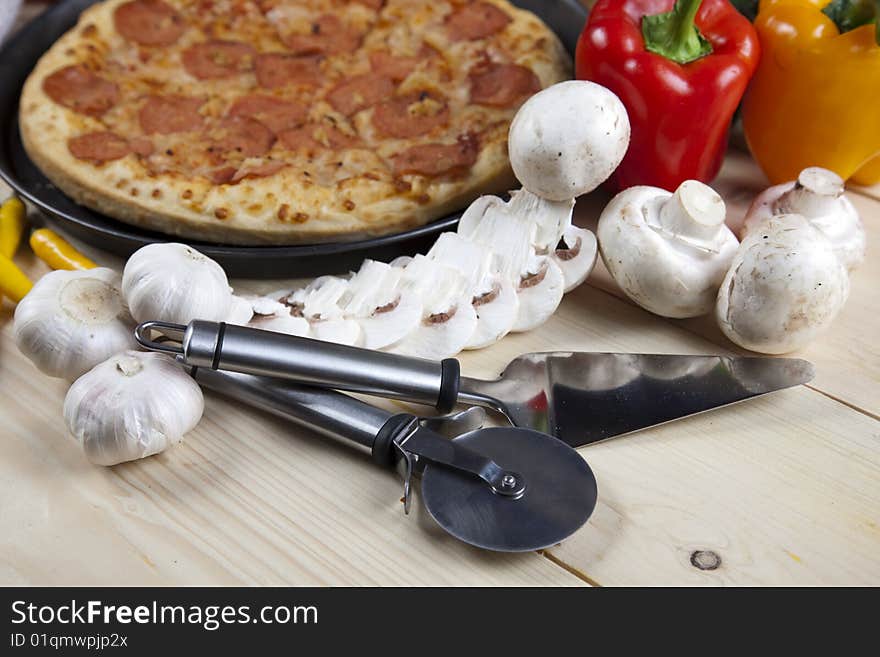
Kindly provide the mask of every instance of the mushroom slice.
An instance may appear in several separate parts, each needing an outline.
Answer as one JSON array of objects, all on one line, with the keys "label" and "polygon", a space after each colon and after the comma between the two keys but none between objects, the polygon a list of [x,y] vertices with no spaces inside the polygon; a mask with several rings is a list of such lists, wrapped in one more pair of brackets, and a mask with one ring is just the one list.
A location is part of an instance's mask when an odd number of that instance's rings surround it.
[{"label": "mushroom slice", "polygon": [[597,260],[598,253],[597,240],[595,234],[588,230],[575,226],[569,226],[564,232],[562,237],[551,257],[552,261],[559,266],[563,274],[564,280],[564,292],[569,292],[584,282],[592,271]]},{"label": "mushroom slice", "polygon": [[537,224],[524,217],[509,212],[507,206],[489,208],[470,236],[473,242],[493,251],[499,258],[499,269],[502,279],[508,281],[516,291],[519,304],[516,320],[511,330],[517,332],[529,330],[542,324],[553,314],[561,301],[564,288],[564,278],[560,267],[548,256],[537,253],[534,246]]},{"label": "mushroom slice", "polygon": [[742,239],[769,218],[783,214],[794,213],[804,216],[832,242],[836,254],[848,270],[852,271],[862,263],[865,257],[866,243],[865,231],[857,211],[845,194],[844,181],[834,172],[818,167],[810,167],[799,173],[798,180],[774,186],[766,190],[755,199],[747,213],[741,234]]},{"label": "mushroom slice", "polygon": [[300,306],[290,303],[279,301],[271,297],[245,297],[251,303],[252,311],[252,317],[247,325],[254,328],[303,337],[309,336],[311,332],[309,323],[302,315]]},{"label": "mushroom slice", "polygon": [[527,220],[535,224],[535,232],[532,238],[532,243],[538,253],[546,254],[553,250],[563,237],[565,230],[571,226],[573,210],[575,202],[574,198],[563,201],[551,201],[538,196],[524,189],[511,193],[511,199],[505,209],[509,213]]},{"label": "mushroom slice", "polygon": [[565,284],[562,270],[552,259],[546,256],[534,256],[520,278],[517,294],[519,302],[519,313],[511,331],[518,332],[529,331],[543,324],[556,311],[563,297]]},{"label": "mushroom slice", "polygon": [[392,346],[417,328],[422,318],[422,304],[420,299],[411,289],[402,289],[401,280],[405,269],[372,260],[365,260],[360,269],[348,283],[347,289],[340,302],[345,316],[356,320],[360,327],[362,337],[361,346],[370,349],[382,349]]},{"label": "mushroom slice", "polygon": [[457,270],[432,260],[423,255],[417,255],[403,271],[402,288],[411,291],[422,300],[423,310],[420,324],[404,338],[388,349],[395,353],[436,360],[452,357],[463,349],[476,329],[477,317],[470,300],[467,280]]},{"label": "mushroom slice", "polygon": [[312,281],[309,285],[293,294],[289,299],[295,304],[301,304],[302,314],[311,326],[311,335],[317,339],[347,345],[360,345],[361,329],[357,321],[346,317],[340,303],[348,288],[348,281],[335,276],[323,276]]},{"label": "mushroom slice", "polygon": [[485,216],[490,210],[499,209],[503,209],[506,205],[502,199],[495,196],[487,195],[479,197],[474,201],[470,205],[464,212],[459,221],[457,231],[460,235],[470,239]]},{"label": "mushroom slice", "polygon": [[494,253],[456,233],[447,232],[441,234],[427,255],[430,259],[457,270],[467,281],[471,303],[477,315],[477,327],[464,349],[478,349],[491,345],[510,332],[517,318],[519,306],[515,288],[510,280],[503,277],[500,258]]},{"label": "mushroom slice", "polygon": [[229,313],[225,321],[229,324],[238,325],[246,325],[250,322],[254,315],[253,305],[251,300],[245,297],[233,295],[231,301]]}]

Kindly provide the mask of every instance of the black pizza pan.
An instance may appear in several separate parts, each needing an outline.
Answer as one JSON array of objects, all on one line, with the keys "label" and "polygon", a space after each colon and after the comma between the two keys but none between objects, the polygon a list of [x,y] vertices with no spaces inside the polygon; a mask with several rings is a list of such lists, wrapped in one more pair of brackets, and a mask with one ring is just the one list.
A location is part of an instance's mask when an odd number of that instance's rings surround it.
[{"label": "black pizza pan", "polygon": [[[124,257],[146,244],[180,239],[130,226],[77,204],[52,185],[27,156],[22,145],[17,120],[20,92],[25,80],[41,56],[56,40],[73,26],[82,10],[97,0],[64,0],[40,15],[7,41],[0,50],[0,176],[19,194],[40,209],[46,222],[89,244]],[[403,232],[364,240],[289,246],[236,246],[185,240],[191,245],[219,262],[230,276],[253,278],[274,278],[307,276],[356,270],[365,258],[387,261],[401,255],[427,251],[436,234],[454,227],[462,213],[458,212],[421,227]],[[586,20],[587,10],[575,0],[513,0],[513,4],[536,13],[557,33],[568,50],[573,54],[579,34]]]}]

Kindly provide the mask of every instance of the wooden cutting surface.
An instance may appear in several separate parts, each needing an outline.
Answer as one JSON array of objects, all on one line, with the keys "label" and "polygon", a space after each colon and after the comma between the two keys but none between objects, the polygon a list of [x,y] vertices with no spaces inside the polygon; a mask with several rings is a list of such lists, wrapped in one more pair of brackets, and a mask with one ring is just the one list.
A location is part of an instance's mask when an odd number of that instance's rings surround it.
[{"label": "wooden cutting surface", "polygon": [[[737,585],[880,584],[880,309],[875,285],[880,275],[875,253],[880,240],[880,199],[862,191],[853,195],[869,233],[869,261],[852,276],[852,297],[830,332],[799,355],[816,363],[817,379],[808,385],[579,450],[596,473],[600,500],[591,521],[565,543],[543,553],[500,555],[472,549],[443,534],[419,508],[409,518],[402,513],[400,481],[357,452],[244,407],[208,395],[204,420],[180,445],[156,457],[111,468],[91,466],[65,430],[61,414],[65,383],[42,376],[16,349],[11,337],[13,307],[5,300],[0,317],[0,584],[146,584],[621,585],[630,584]],[[600,264],[587,284],[566,296],[557,314],[537,331],[508,337],[491,348],[461,356],[465,374],[490,378],[519,353],[560,349],[657,353],[736,353],[708,319],[669,321],[649,314],[624,299]],[[765,185],[761,175],[744,154],[731,154],[716,186],[728,202],[730,220],[736,224],[753,194]],[[607,197],[596,193],[578,204],[578,223],[591,227]],[[24,248],[15,260],[35,279],[48,270]],[[238,291],[270,291],[289,282],[232,281]],[[120,268],[120,260],[83,246],[99,264]]]}]

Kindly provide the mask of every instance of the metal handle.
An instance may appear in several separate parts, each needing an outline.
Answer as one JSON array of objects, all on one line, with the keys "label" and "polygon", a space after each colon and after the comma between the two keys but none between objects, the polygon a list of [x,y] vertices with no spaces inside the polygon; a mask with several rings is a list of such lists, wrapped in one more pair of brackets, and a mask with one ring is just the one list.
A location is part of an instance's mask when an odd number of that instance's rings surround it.
[{"label": "metal handle", "polygon": [[196,320],[185,327],[155,322],[143,323],[136,331],[137,340],[146,348],[171,351],[166,342],[151,339],[149,334],[155,330],[179,340],[182,346],[176,351],[187,365],[296,380],[310,385],[364,393],[384,397],[433,405],[441,412],[450,412],[457,402],[460,377],[458,360],[452,359],[436,362],[320,341],[246,327]]},{"label": "metal handle", "polygon": [[192,375],[197,382],[204,387],[247,404],[257,407],[328,436],[344,438],[372,450],[377,436],[391,419],[393,414],[337,392],[308,387],[290,382],[237,373],[221,372],[205,368],[194,368]]}]

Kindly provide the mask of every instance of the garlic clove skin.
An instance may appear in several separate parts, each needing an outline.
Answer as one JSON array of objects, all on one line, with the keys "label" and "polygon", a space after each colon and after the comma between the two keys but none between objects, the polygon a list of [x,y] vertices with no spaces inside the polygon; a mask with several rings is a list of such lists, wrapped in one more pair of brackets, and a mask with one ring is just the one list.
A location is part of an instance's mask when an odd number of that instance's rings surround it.
[{"label": "garlic clove skin", "polygon": [[835,254],[832,242],[805,217],[798,215],[777,215],[754,227],[742,242],[719,289],[715,314],[720,328],[731,341],[743,348],[762,353],[777,354],[787,353],[804,347],[831,324],[844,305],[849,293],[849,279],[845,267]]},{"label": "garlic clove skin", "polygon": [[783,214],[800,214],[830,239],[838,256],[849,271],[853,271],[864,261],[866,252],[866,235],[858,212],[845,194],[844,181],[834,172],[817,167],[811,167],[802,171],[797,180],[770,187],[755,198],[746,215],[740,236],[744,239],[755,228],[771,217]]},{"label": "garlic clove skin", "polygon": [[176,243],[149,244],[134,253],[125,265],[122,282],[122,293],[136,322],[155,320],[187,325],[191,320],[224,321],[229,314],[232,303],[232,294],[225,272],[217,263],[187,245]]},{"label": "garlic clove skin", "polygon": [[70,388],[64,401],[64,417],[70,433],[81,444],[88,459],[98,465],[109,466],[154,455],[177,443],[196,426],[203,414],[204,402],[201,390],[194,380],[170,359],[162,354],[131,351],[125,351],[99,364],[75,381]]},{"label": "garlic clove skin", "polygon": [[711,188],[695,181],[685,181],[674,194],[656,187],[638,186],[627,189],[613,198],[600,216],[597,232],[600,253],[610,274],[628,297],[640,306],[657,315],[675,318],[700,316],[712,311],[719,286],[737,250],[738,241],[724,223],[723,202]]},{"label": "garlic clove skin", "polygon": [[19,350],[32,361],[39,370],[47,375],[72,381],[116,353],[137,347],[133,335],[133,322],[125,305],[120,289],[121,278],[117,272],[107,268],[95,268],[88,270],[71,271],[59,270],[48,273],[37,282],[31,291],[16,307],[13,328],[14,339]]},{"label": "garlic clove skin", "polygon": [[598,244],[596,236],[591,231],[575,226],[570,226],[564,231],[563,240],[566,248],[556,248],[550,258],[562,270],[564,281],[564,293],[569,292],[583,283],[588,277],[594,268],[598,257]]}]

